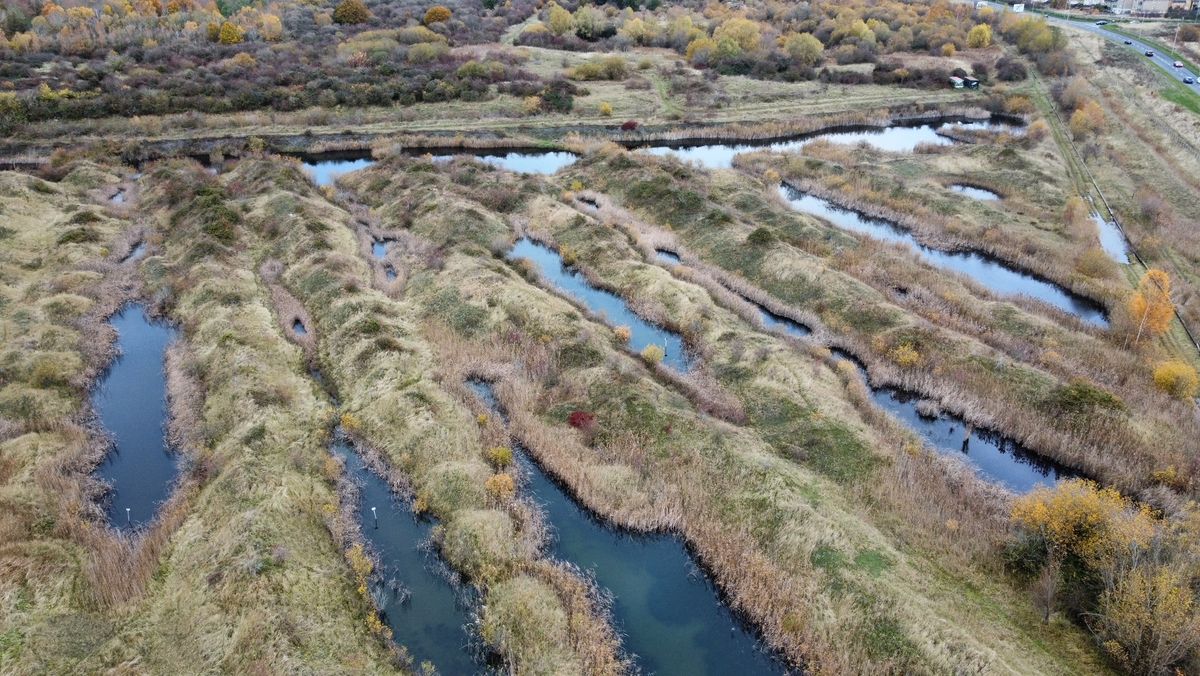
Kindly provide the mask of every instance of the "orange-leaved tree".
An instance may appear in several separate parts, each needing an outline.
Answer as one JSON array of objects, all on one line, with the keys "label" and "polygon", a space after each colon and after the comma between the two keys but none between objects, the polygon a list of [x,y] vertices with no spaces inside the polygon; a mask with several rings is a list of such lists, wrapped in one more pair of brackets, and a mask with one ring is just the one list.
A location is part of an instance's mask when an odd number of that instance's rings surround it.
[{"label": "orange-leaved tree", "polygon": [[1158,269],[1151,269],[1142,276],[1135,292],[1129,297],[1127,305],[1131,319],[1137,328],[1134,340],[1135,346],[1143,334],[1158,336],[1166,332],[1174,315],[1174,306],[1170,298],[1171,279],[1165,271]]}]

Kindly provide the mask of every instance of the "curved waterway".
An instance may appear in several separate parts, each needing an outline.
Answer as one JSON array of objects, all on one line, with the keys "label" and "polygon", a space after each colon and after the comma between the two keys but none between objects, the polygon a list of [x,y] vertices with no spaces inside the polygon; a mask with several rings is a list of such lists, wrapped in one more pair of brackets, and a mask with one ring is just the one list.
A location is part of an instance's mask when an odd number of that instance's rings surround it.
[{"label": "curved waterway", "polygon": [[1108,321],[1102,305],[1071,292],[1055,284],[1015,269],[996,259],[978,252],[949,252],[931,248],[920,243],[911,232],[887,220],[871,217],[803,192],[785,184],[779,187],[781,196],[797,211],[817,216],[841,228],[887,242],[904,244],[915,250],[922,258],[937,267],[961,273],[994,292],[1000,294],[1029,296],[1076,316],[1088,323],[1107,327]]},{"label": "curved waterway", "polygon": [[176,339],[176,330],[165,323],[150,320],[143,305],[130,303],[124,306],[109,321],[117,333],[119,355],[106,371],[91,395],[92,405],[106,431],[111,435],[113,447],[96,470],[97,476],[111,487],[104,501],[109,524],[119,528],[135,528],[151,523],[159,507],[169,496],[179,472],[179,459],[167,442],[168,401],[164,364],[166,348]]},{"label": "curved waterway", "polygon": [[942,119],[931,122],[899,123],[883,127],[860,126],[837,130],[800,135],[785,139],[712,144],[696,143],[661,144],[652,142],[641,147],[655,155],[673,155],[685,161],[696,162],[707,168],[731,168],[734,155],[753,151],[794,152],[817,140],[823,140],[838,144],[856,145],[862,142],[876,149],[891,152],[912,152],[918,145],[932,145],[943,146],[958,143],[953,139],[939,134],[938,130],[948,125],[969,129],[989,130],[996,129],[1014,129],[1014,126],[998,120],[968,121]]},{"label": "curved waterway", "polygon": [[863,377],[876,404],[893,415],[915,431],[939,453],[962,458],[984,479],[998,483],[1017,493],[1025,493],[1039,486],[1051,486],[1063,479],[1078,476],[1074,472],[1030,451],[1011,439],[989,430],[974,430],[959,416],[940,410],[932,414],[920,410],[921,397],[914,393],[890,387],[873,387],[861,363],[847,352],[833,348],[833,356],[852,363]]},{"label": "curved waterway", "polygon": [[[935,449],[944,454],[961,456],[986,480],[998,483],[1015,492],[1024,493],[1040,485],[1053,485],[1062,479],[1078,475],[1074,472],[1028,450],[1013,440],[988,430],[973,430],[961,417],[939,410],[933,416],[922,413],[919,408],[922,397],[914,393],[890,387],[881,388],[872,386],[864,368],[858,360],[844,350],[832,349],[834,355],[853,364],[865,380],[875,403],[915,431]],[[790,318],[776,314],[748,298],[742,298],[757,308],[765,328],[801,338],[812,334],[809,327]],[[665,250],[656,250],[660,261],[678,265],[679,255]]]},{"label": "curved waterway", "polygon": [[[525,449],[516,444],[513,455],[523,478],[521,489],[542,507],[553,532],[549,554],[594,575],[598,585],[612,594],[612,618],[623,639],[623,646],[642,673],[661,676],[750,675],[789,673],[786,665],[765,649],[749,627],[724,604],[709,576],[700,571],[681,540],[675,536],[633,534],[607,525],[582,507],[531,458]],[[473,379],[467,383],[490,409],[503,416],[491,384]]]},{"label": "curved waterway", "polygon": [[[725,143],[681,142],[675,143],[652,141],[627,143],[628,147],[660,155],[672,154],[686,160],[698,162],[707,168],[730,168],[735,155],[744,152],[762,150],[781,152],[795,151],[816,140],[822,139],[841,144],[865,143],[880,150],[895,152],[910,152],[920,145],[949,145],[959,142],[938,133],[939,129],[949,126],[965,129],[986,130],[1012,130],[1020,127],[998,119],[972,121],[960,118],[943,118],[928,122],[902,122],[882,127],[868,126],[855,126],[770,140]],[[557,150],[505,149],[489,150],[460,148],[414,148],[403,149],[404,154],[416,156],[431,155],[435,161],[446,161],[460,155],[468,155],[508,171],[523,173],[550,175],[572,164],[579,158],[574,153]],[[305,167],[313,176],[318,185],[327,185],[343,174],[365,168],[375,163],[368,149],[299,155]]]},{"label": "curved waterway", "polygon": [[512,260],[524,258],[533,262],[544,277],[560,291],[577,300],[612,326],[627,326],[630,330],[629,346],[638,354],[651,344],[664,349],[665,353],[662,363],[680,372],[688,371],[691,361],[681,336],[644,320],[634,312],[621,297],[611,292],[593,287],[580,272],[564,265],[559,254],[552,249],[527,238],[520,238],[507,255]]},{"label": "curved waterway", "polygon": [[431,544],[434,522],[413,514],[408,503],[398,498],[383,479],[372,471],[344,439],[337,437],[329,449],[344,461],[347,475],[359,488],[355,513],[363,535],[380,564],[371,577],[371,593],[397,643],[406,647],[416,665],[428,660],[443,674],[473,674],[489,671],[471,631],[473,609],[476,601],[470,587],[452,582],[457,577],[439,557]]}]

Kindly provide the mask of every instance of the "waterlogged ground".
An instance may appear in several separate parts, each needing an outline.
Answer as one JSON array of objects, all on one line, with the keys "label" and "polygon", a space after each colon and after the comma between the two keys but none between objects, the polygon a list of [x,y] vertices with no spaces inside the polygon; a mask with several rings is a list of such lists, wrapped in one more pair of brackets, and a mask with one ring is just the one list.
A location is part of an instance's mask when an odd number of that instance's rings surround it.
[{"label": "waterlogged ground", "polygon": [[331,447],[331,451],[343,460],[349,477],[360,489],[355,510],[363,535],[381,563],[372,578],[371,593],[397,643],[405,647],[417,663],[429,661],[443,674],[471,674],[484,671],[485,665],[470,631],[474,601],[467,587],[453,583],[456,577],[435,553],[431,544],[433,522],[415,516],[408,505],[395,495],[385,481],[371,470],[349,444],[339,439]]},{"label": "waterlogged ground", "polygon": [[178,456],[172,452],[167,442],[168,405],[164,364],[166,349],[176,337],[176,331],[164,323],[149,320],[143,305],[128,304],[109,320],[118,334],[119,356],[104,374],[92,395],[92,404],[103,428],[112,437],[113,447],[97,469],[98,476],[112,487],[105,500],[105,510],[109,523],[118,528],[138,528],[152,521],[159,507],[169,496],[179,470]]},{"label": "waterlogged ground", "polygon": [[507,256],[511,259],[527,259],[533,262],[544,277],[561,291],[580,302],[612,326],[624,326],[630,329],[629,347],[640,354],[647,346],[654,345],[664,349],[665,353],[662,363],[681,372],[689,369],[691,360],[681,337],[677,334],[647,322],[631,310],[622,298],[610,292],[595,288],[578,271],[565,267],[559,254],[550,248],[523,237],[514,246]]},{"label": "waterlogged ground", "polygon": [[912,248],[923,258],[935,266],[963,274],[996,293],[1003,295],[1024,295],[1034,298],[1078,317],[1087,323],[1107,327],[1108,321],[1102,307],[1055,284],[1015,269],[998,260],[977,252],[949,252],[931,248],[921,244],[911,232],[883,219],[869,217],[783,184],[780,188],[780,195],[797,211],[820,217],[839,227],[886,242],[902,244]]},{"label": "waterlogged ground", "polygon": [[[554,532],[549,554],[560,560],[570,562],[594,576],[597,583],[612,596],[613,619],[627,651],[643,674],[671,675],[779,674],[788,672],[783,663],[764,650],[752,631],[721,600],[710,578],[699,569],[681,541],[674,536],[633,534],[608,526],[578,504],[531,459],[523,448],[517,447],[515,457],[524,479],[522,490],[541,506]],[[492,410],[498,410],[498,403],[490,384],[473,380],[468,384]]]}]

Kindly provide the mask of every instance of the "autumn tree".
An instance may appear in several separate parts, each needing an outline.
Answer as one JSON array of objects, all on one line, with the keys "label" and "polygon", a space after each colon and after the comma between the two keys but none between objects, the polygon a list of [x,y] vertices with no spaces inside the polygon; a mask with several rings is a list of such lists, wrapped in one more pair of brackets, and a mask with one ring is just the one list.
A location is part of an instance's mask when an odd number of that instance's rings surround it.
[{"label": "autumn tree", "polygon": [[237,25],[229,21],[222,22],[219,32],[219,43],[227,45],[238,44],[242,42],[244,37],[244,31]]},{"label": "autumn tree", "polygon": [[713,37],[719,45],[723,38],[732,40],[742,52],[756,51],[761,43],[761,29],[758,23],[748,19],[737,17],[726,20],[714,31]]},{"label": "autumn tree", "polygon": [[1136,332],[1132,342],[1136,345],[1144,334],[1154,337],[1160,336],[1168,329],[1174,314],[1174,306],[1170,298],[1171,281],[1169,276],[1165,271],[1158,269],[1151,269],[1142,276],[1136,289],[1127,300],[1127,307],[1131,320],[1136,328]]},{"label": "autumn tree", "polygon": [[342,0],[333,13],[333,21],[340,24],[359,24],[364,23],[370,20],[371,14],[362,0]]},{"label": "autumn tree", "polygon": [[1091,625],[1098,636],[1105,651],[1128,673],[1148,676],[1168,673],[1192,651],[1200,647],[1200,611],[1189,585],[1189,576],[1178,568],[1164,565],[1140,566],[1119,579],[1114,586],[1104,592]]},{"label": "autumn tree", "polygon": [[283,28],[281,20],[278,16],[271,14],[263,14],[261,22],[260,33],[263,39],[269,41],[274,42],[280,40],[283,34]]},{"label": "autumn tree", "polygon": [[986,48],[991,46],[993,37],[992,30],[988,24],[982,23],[975,26],[968,32],[967,39],[967,45],[971,48]]},{"label": "autumn tree", "polygon": [[551,32],[557,35],[562,35],[574,29],[574,20],[571,13],[556,3],[552,3],[548,9],[547,26]]},{"label": "autumn tree", "polygon": [[434,23],[445,22],[451,18],[452,14],[450,9],[441,5],[435,5],[427,10],[424,17],[424,24],[429,25]]},{"label": "autumn tree", "polygon": [[782,47],[794,62],[801,66],[812,67],[821,61],[824,50],[824,45],[819,39],[808,33],[792,33],[782,38]]},{"label": "autumn tree", "polygon": [[1105,122],[1105,115],[1103,110],[1096,101],[1090,99],[1085,101],[1071,114],[1069,124],[1072,135],[1077,139],[1085,138],[1098,132],[1103,129]]}]

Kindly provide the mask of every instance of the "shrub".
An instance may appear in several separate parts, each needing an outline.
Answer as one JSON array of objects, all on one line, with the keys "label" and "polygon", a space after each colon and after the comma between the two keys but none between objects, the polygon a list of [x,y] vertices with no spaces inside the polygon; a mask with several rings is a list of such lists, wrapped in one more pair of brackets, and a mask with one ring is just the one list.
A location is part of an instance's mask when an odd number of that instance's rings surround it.
[{"label": "shrub", "polygon": [[987,24],[982,23],[975,26],[968,32],[967,39],[968,48],[986,48],[991,45],[993,37],[991,27]]},{"label": "shrub", "polygon": [[617,55],[595,59],[591,59],[577,66],[570,71],[570,78],[578,80],[622,80],[627,76],[628,66],[625,60]]},{"label": "shrub", "polygon": [[526,115],[535,115],[541,110],[542,104],[542,99],[538,96],[528,96],[523,99],[522,106],[522,112]]},{"label": "shrub", "polygon": [[940,50],[943,57],[952,57],[956,54],[957,48],[953,43],[945,43]]},{"label": "shrub", "polygon": [[923,360],[922,356],[916,348],[909,342],[902,342],[901,344],[892,349],[889,353],[889,357],[893,363],[902,368],[911,368],[919,365]]},{"label": "shrub", "polygon": [[637,129],[639,125],[638,121],[632,120],[626,120],[621,126],[621,131],[633,131]]},{"label": "shrub", "polygon": [[661,363],[665,356],[665,352],[663,348],[653,344],[649,344],[641,351],[641,357],[647,364],[654,365]]},{"label": "shrub", "polygon": [[1103,109],[1093,100],[1087,100],[1074,111],[1070,118],[1069,125],[1073,136],[1077,139],[1082,139],[1099,132],[1105,126],[1105,115]]},{"label": "shrub", "polygon": [[748,245],[759,247],[767,246],[771,244],[775,241],[775,237],[771,231],[760,226],[749,234],[746,241]]},{"label": "shrub", "polygon": [[1092,413],[1103,412],[1119,412],[1125,410],[1124,403],[1114,395],[1082,379],[1077,379],[1069,384],[1056,387],[1046,398],[1045,403],[1057,412],[1070,416],[1080,416],[1085,417]]},{"label": "shrub", "polygon": [[244,31],[238,26],[226,20],[221,26],[218,35],[218,41],[222,44],[228,45],[241,43],[244,38]]},{"label": "shrub", "polygon": [[448,53],[449,49],[445,42],[422,42],[414,45],[410,47],[407,56],[407,60],[411,63],[429,63],[435,61]]},{"label": "shrub", "polygon": [[599,114],[604,117],[611,117],[613,113],[613,107],[611,103],[603,102],[599,105],[598,110]]},{"label": "shrub", "polygon": [[100,235],[90,228],[81,227],[74,228],[63,233],[57,240],[58,244],[93,243],[100,240]]},{"label": "shrub", "polygon": [[502,446],[489,448],[486,452],[486,458],[489,463],[494,466],[501,469],[506,468],[513,463],[513,452],[511,448]]},{"label": "shrub", "polygon": [[1200,377],[1192,366],[1182,360],[1172,360],[1158,364],[1155,369],[1153,374],[1155,385],[1161,390],[1175,397],[1182,399],[1189,399],[1195,397],[1200,389]]},{"label": "shrub", "polygon": [[588,412],[580,410],[574,410],[568,415],[567,422],[573,428],[583,431],[589,431],[595,428],[596,420],[594,415]]},{"label": "shrub", "polygon": [[342,0],[333,13],[333,21],[340,24],[346,24],[351,25],[364,23],[370,20],[371,14],[362,0]]},{"label": "shrub", "polygon": [[567,245],[561,245],[559,248],[559,253],[562,264],[568,267],[574,266],[578,260],[578,254],[573,248]]},{"label": "shrub", "polygon": [[1028,76],[1028,72],[1026,67],[1019,59],[1012,57],[1005,57],[996,62],[996,73],[999,80],[1008,82],[1025,80]]},{"label": "shrub", "polygon": [[631,336],[631,329],[627,326],[617,326],[614,330],[614,334],[619,341],[627,344]]},{"label": "shrub", "polygon": [[490,497],[499,502],[505,502],[511,499],[515,494],[516,487],[515,482],[512,476],[506,473],[498,473],[488,478],[485,482],[485,490]]},{"label": "shrub", "polygon": [[452,14],[451,10],[445,6],[435,5],[425,12],[424,23],[427,25],[447,21],[451,18]]}]

